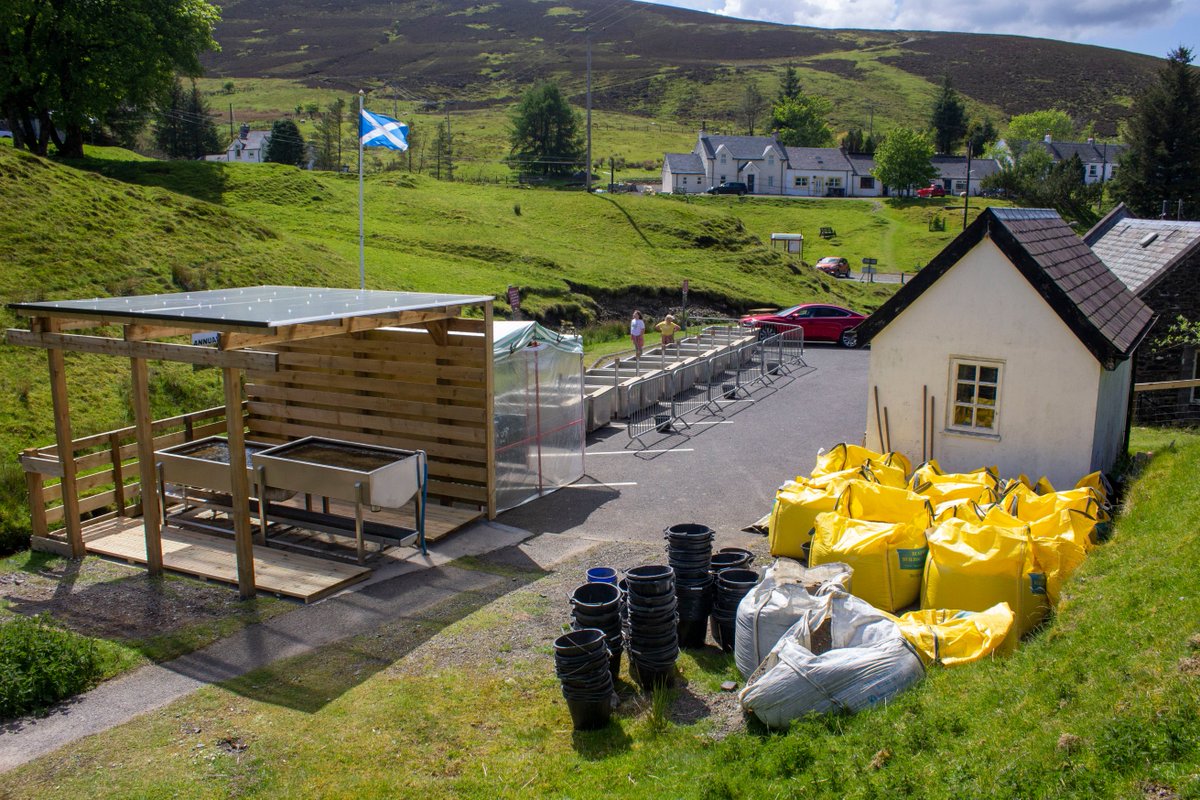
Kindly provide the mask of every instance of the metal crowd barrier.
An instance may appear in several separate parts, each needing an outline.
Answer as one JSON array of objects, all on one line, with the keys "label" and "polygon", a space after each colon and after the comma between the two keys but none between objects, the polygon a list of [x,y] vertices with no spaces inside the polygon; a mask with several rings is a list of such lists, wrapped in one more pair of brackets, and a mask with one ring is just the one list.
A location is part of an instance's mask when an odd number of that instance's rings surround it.
[{"label": "metal crowd barrier", "polygon": [[729,344],[704,349],[701,354],[648,374],[645,378],[625,385],[630,397],[637,396],[638,402],[629,403],[627,432],[631,441],[639,441],[650,433],[665,435],[690,427],[688,417],[697,413],[719,414],[728,406],[748,398],[757,390],[770,384],[795,368],[805,366],[803,330],[799,328],[770,334],[752,341],[735,344],[735,333],[744,337],[748,330],[740,328],[735,331],[714,331],[710,343],[723,340]]}]

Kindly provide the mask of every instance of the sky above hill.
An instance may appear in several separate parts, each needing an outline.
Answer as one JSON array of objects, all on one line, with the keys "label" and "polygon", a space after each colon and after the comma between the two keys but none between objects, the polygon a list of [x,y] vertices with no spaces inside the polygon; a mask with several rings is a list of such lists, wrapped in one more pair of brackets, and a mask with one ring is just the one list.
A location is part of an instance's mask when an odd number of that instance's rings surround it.
[{"label": "sky above hill", "polygon": [[939,0],[655,0],[661,4],[706,11],[739,18],[827,28],[901,29],[1020,34],[1104,46],[1162,57],[1182,43],[1196,51],[1200,46],[1200,5],[1193,0],[991,0],[985,3],[946,3]]}]

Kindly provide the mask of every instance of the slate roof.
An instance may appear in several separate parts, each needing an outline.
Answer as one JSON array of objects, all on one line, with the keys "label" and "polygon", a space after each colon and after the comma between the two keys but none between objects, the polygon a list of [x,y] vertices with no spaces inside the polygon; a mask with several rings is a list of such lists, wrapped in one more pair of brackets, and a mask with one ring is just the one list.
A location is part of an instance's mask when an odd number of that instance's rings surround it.
[{"label": "slate roof", "polygon": [[[938,177],[949,180],[966,180],[967,164],[966,156],[946,156],[938,155],[931,158],[931,163],[938,172]],[[999,171],[1000,165],[995,159],[973,158],[970,164],[971,177],[976,180],[980,180]]]},{"label": "slate roof", "polygon": [[674,174],[705,174],[704,164],[700,156],[694,153],[665,153],[665,161],[667,172]]},{"label": "slate roof", "polygon": [[1135,294],[1142,296],[1156,283],[1173,269],[1200,251],[1200,222],[1134,218],[1124,204],[1120,204],[1085,235],[1084,240],[1112,272]]},{"label": "slate roof", "polygon": [[1110,143],[1078,142],[1055,141],[1047,142],[1041,140],[1030,143],[1031,145],[1043,147],[1055,161],[1071,160],[1072,156],[1078,154],[1080,159],[1084,163],[1106,163],[1115,164],[1123,152],[1127,149],[1127,145]]},{"label": "slate roof", "polygon": [[864,154],[847,154],[847,158],[855,175],[871,175],[876,165],[872,156]]},{"label": "slate roof", "polygon": [[988,208],[961,234],[857,329],[859,345],[867,343],[986,236],[991,239],[1104,367],[1110,369],[1130,355],[1148,331],[1154,319],[1153,312],[1124,285],[1052,209]]},{"label": "slate roof", "polygon": [[763,158],[764,153],[768,147],[774,148],[778,156],[784,157],[783,149],[774,138],[763,136],[721,136],[702,134],[699,140],[706,154],[710,158],[714,157],[718,148],[724,145],[735,160],[754,160]]},{"label": "slate roof", "polygon": [[804,171],[852,171],[852,165],[844,153],[837,148],[797,147],[786,147],[785,151],[789,169]]}]

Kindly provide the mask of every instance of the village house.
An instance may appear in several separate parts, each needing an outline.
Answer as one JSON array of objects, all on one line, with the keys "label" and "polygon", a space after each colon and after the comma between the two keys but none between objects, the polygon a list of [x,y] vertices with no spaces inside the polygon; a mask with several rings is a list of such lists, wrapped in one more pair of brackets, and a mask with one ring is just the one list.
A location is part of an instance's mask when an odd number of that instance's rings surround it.
[{"label": "village house", "polygon": [[936,458],[948,471],[969,470],[983,464],[999,466],[1001,474],[1045,475],[1056,485],[1073,485],[1084,473],[1111,468],[1125,448],[1132,371],[1130,357],[1150,329],[1154,313],[1124,285],[1052,209],[988,208],[961,234],[858,328],[858,345],[870,344],[867,446]]},{"label": "village house", "polygon": [[1012,154],[1023,152],[1030,147],[1043,148],[1055,163],[1069,160],[1074,156],[1078,156],[1083,166],[1083,181],[1088,184],[1112,181],[1117,171],[1120,156],[1128,149],[1127,145],[1114,143],[1098,143],[1091,136],[1084,142],[1055,141],[1049,133],[1041,141],[1031,142],[1014,141],[1008,144],[1002,140],[998,143],[1002,149]]},{"label": "village house", "polygon": [[265,163],[267,149],[270,138],[270,131],[251,130],[246,123],[240,127],[238,136],[232,140],[224,153],[205,156],[206,161],[214,161],[248,163]]},{"label": "village house", "polygon": [[[771,136],[717,136],[701,131],[692,153],[664,153],[661,191],[669,193],[699,193],[725,182],[745,182],[749,194],[812,197],[870,197],[889,196],[890,189],[873,176],[875,161],[870,155],[848,153],[837,147],[786,147]],[[947,193],[959,194],[967,189],[967,158],[958,156],[935,156],[932,162]],[[999,163],[992,159],[973,159],[970,164],[970,192],[980,194],[982,179],[999,170]]]},{"label": "village house", "polygon": [[[1194,344],[1163,342],[1179,316],[1193,322],[1200,320],[1200,222],[1135,218],[1124,204],[1120,204],[1086,234],[1084,240],[1113,273],[1158,315],[1150,333],[1135,354],[1134,373],[1136,383],[1200,379],[1200,357]],[[1137,406],[1138,421],[1169,421],[1200,420],[1200,391],[1194,388],[1140,393]]]}]

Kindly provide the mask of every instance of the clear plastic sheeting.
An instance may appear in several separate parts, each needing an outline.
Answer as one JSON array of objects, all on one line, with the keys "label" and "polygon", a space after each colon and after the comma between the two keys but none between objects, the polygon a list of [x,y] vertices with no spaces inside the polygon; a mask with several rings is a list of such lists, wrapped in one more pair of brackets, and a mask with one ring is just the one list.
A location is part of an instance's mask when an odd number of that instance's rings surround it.
[{"label": "clear plastic sheeting", "polygon": [[560,335],[533,322],[501,322],[494,323],[494,396],[496,467],[496,501],[498,510],[506,510],[576,481],[584,472],[585,433],[582,343],[580,337]]}]

